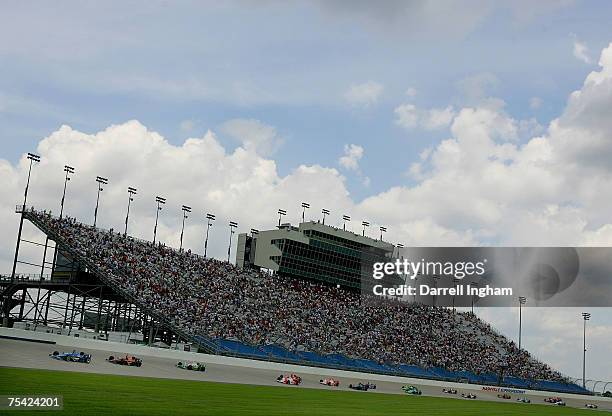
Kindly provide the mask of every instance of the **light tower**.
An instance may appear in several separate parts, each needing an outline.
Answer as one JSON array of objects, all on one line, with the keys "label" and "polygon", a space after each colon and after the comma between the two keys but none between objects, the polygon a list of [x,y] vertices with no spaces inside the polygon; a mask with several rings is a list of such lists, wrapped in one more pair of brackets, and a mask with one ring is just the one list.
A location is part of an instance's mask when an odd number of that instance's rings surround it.
[{"label": "light tower", "polygon": [[65,175],[65,179],[61,201],[60,213],[60,217],[58,218],[62,219],[63,215],[64,205],[67,187],[67,182],[71,180],[70,176],[68,175],[74,174],[75,171],[74,168],[68,165],[65,165],[64,168]]},{"label": "light tower", "polygon": [[101,185],[107,185],[108,183],[108,179],[97,175],[96,180],[97,184],[98,182],[98,187],[96,205],[94,215],[94,221],[93,226],[95,229],[97,222],[97,218],[99,206],[100,194],[104,189]]},{"label": "light tower", "polygon": [[27,153],[27,159],[30,160],[27,180],[24,195],[24,200],[23,204],[20,208],[19,212],[21,213],[16,246],[14,261],[11,275],[11,279],[14,280],[15,276],[17,262],[23,225],[24,219],[24,213],[26,209],[27,201],[27,197],[29,188],[32,166],[34,162],[39,163],[41,159],[38,155],[31,153]]},{"label": "light tower", "polygon": [[128,201],[126,217],[125,221],[125,225],[124,236],[127,236],[129,217],[130,210],[131,204],[132,201],[133,203],[133,196],[137,194],[137,189],[132,187],[128,187]]},{"label": "light tower", "polygon": [[350,223],[351,217],[348,215],[343,215],[343,230],[346,231],[346,222],[349,221]]},{"label": "light tower", "polygon": [[153,245],[155,245],[156,241],[157,228],[158,224],[159,213],[162,209],[162,204],[163,206],[166,202],[166,198],[160,197],[161,196],[156,196],[156,201],[157,205],[156,212],[156,217],[154,229]]},{"label": "light tower", "polygon": [[182,205],[183,216],[182,227],[180,237],[180,246],[179,251],[181,251],[182,250],[185,221],[188,217],[188,215],[187,214],[191,212],[191,207],[184,205]]},{"label": "light tower", "polygon": [[229,242],[228,251],[228,262],[230,262],[231,247],[232,237],[235,231],[235,228],[237,228],[238,224],[237,222],[231,221],[229,222],[230,232]]},{"label": "light tower", "polygon": [[583,329],[583,388],[586,389],[586,380],[585,376],[586,364],[586,323],[589,319],[590,321],[591,314],[589,313],[583,312],[582,315],[584,324]]},{"label": "light tower", "polygon": [[207,250],[209,234],[209,230],[212,225],[212,222],[210,222],[215,220],[215,215],[213,214],[207,213],[206,217],[207,219],[207,228],[206,233],[205,244],[204,257],[208,256],[207,255]]},{"label": "light tower", "polygon": [[302,217],[302,222],[305,222],[305,210],[310,208],[310,204],[302,201],[301,206],[303,208]]},{"label": "light tower", "polygon": [[362,232],[362,236],[365,236],[365,231],[366,227],[369,227],[370,225],[370,223],[366,221],[362,221],[363,230]]},{"label": "light tower", "polygon": [[327,209],[323,208],[321,212],[322,212],[323,216],[322,224],[325,225],[325,220],[326,216],[330,214],[330,211]]},{"label": "light tower", "polygon": [[380,229],[380,241],[383,241],[383,233],[386,232],[387,232],[387,228],[383,226],[382,226],[378,229]]},{"label": "light tower", "polygon": [[283,209],[278,209],[279,218],[278,223],[278,227],[282,226],[281,225],[281,220],[282,216],[283,216],[287,215],[287,211]]},{"label": "light tower", "polygon": [[526,302],[526,297],[520,296],[518,297],[519,305],[519,350],[521,350],[522,342],[522,307]]}]

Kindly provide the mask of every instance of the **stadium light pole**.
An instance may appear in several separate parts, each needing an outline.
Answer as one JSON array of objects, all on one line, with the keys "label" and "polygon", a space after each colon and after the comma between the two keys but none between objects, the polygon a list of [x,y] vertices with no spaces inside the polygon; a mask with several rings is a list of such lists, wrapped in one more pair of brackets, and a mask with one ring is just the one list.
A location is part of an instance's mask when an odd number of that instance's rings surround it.
[{"label": "stadium light pole", "polygon": [[343,215],[343,230],[346,231],[346,222],[349,221],[350,223],[351,217],[347,215]]},{"label": "stadium light pole", "polygon": [[180,240],[180,246],[179,251],[182,251],[183,241],[185,222],[185,221],[188,217],[188,215],[187,214],[191,212],[191,207],[184,205],[182,206],[183,216],[182,227],[181,231]]},{"label": "stadium light pole", "polygon": [[387,232],[387,228],[382,226],[378,229],[380,229],[380,241],[383,241],[383,233],[386,232]]},{"label": "stadium light pole", "polygon": [[251,237],[253,238],[256,237],[254,236],[259,234],[259,230],[257,229],[251,228]]},{"label": "stadium light pole", "polygon": [[156,212],[156,217],[154,229],[153,245],[155,245],[156,241],[156,236],[158,223],[159,213],[162,209],[162,204],[163,206],[166,202],[166,198],[165,198],[158,196],[156,198],[157,207]]},{"label": "stadium light pole", "polygon": [[590,321],[591,314],[589,313],[584,312],[582,313],[583,321],[583,388],[586,389],[586,380],[585,376],[586,364],[586,323],[589,319]]},{"label": "stadium light pole", "polygon": [[287,215],[287,211],[283,209],[278,209],[279,218],[278,222],[278,226],[280,229],[281,224],[281,220],[282,216],[283,216]]},{"label": "stadium light pole", "polygon": [[305,202],[302,202],[301,205],[303,209],[302,216],[302,222],[305,222],[305,210],[310,208],[310,204]]},{"label": "stadium light pole", "polygon": [[64,204],[65,200],[67,187],[67,182],[71,180],[70,176],[68,175],[74,174],[75,171],[74,168],[68,165],[65,165],[64,168],[65,176],[65,180],[64,184],[62,197],[60,207],[60,217],[59,215],[60,221],[63,217]]},{"label": "stadium light pole", "polygon": [[30,161],[27,180],[24,195],[24,201],[22,206],[20,210],[21,211],[20,222],[14,260],[13,266],[12,268],[11,279],[14,280],[15,276],[17,262],[23,225],[24,219],[24,213],[26,209],[27,202],[27,198],[29,187],[31,175],[32,167],[34,162],[39,163],[41,159],[38,155],[32,153],[28,153],[26,158]]},{"label": "stadium light pole", "polygon": [[323,216],[323,219],[322,224],[325,225],[325,220],[326,216],[330,214],[330,211],[327,209],[323,208],[321,212],[322,212]]},{"label": "stadium light pole", "polygon": [[213,214],[207,213],[206,217],[207,219],[207,230],[206,232],[204,256],[205,258],[207,255],[207,250],[209,234],[209,230],[212,225],[211,221],[214,221],[215,219],[215,215]]},{"label": "stadium light pole", "polygon": [[519,305],[519,351],[521,350],[522,342],[522,307],[526,302],[526,297],[520,296],[518,297]]},{"label": "stadium light pole", "polygon": [[366,221],[362,221],[363,230],[362,232],[362,236],[366,237],[365,236],[365,231],[366,227],[369,227],[370,225],[370,223]]},{"label": "stadium light pole", "polygon": [[98,184],[98,190],[97,195],[96,206],[94,214],[94,221],[93,226],[95,229],[97,222],[97,218],[99,206],[100,193],[105,189],[101,186],[103,185],[107,185],[108,183],[108,179],[103,177],[98,176],[96,177],[96,181]]},{"label": "stadium light pole", "polygon": [[228,264],[230,261],[231,247],[232,237],[234,233],[234,229],[236,228],[238,224],[236,222],[232,221],[230,221],[229,224],[230,230],[230,234],[228,250]]},{"label": "stadium light pole", "polygon": [[129,216],[131,203],[133,200],[133,195],[137,195],[137,189],[132,187],[128,187],[128,195],[129,193],[128,199],[127,212],[125,221],[125,225],[124,236],[127,236],[128,226]]}]

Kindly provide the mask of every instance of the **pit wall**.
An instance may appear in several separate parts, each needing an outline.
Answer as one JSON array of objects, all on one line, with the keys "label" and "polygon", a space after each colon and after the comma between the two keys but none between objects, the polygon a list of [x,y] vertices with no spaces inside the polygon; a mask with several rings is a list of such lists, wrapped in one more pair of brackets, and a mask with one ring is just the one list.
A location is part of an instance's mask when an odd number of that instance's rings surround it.
[{"label": "pit wall", "polygon": [[[374,382],[378,381],[444,388],[453,388],[476,394],[489,394],[493,396],[505,392],[512,394],[546,397],[554,396],[569,399],[585,400],[585,396],[573,394],[511,388],[439,381],[437,380],[419,379],[323,368],[254,360],[169,349],[158,348],[140,345],[90,339],[63,335],[52,333],[38,332],[20,329],[0,327],[0,337],[7,337],[33,341],[54,343],[55,345],[49,345],[49,350],[61,350],[63,346],[67,350],[75,349],[80,350],[94,349],[116,354],[121,353],[127,353],[139,356],[146,356],[186,361],[197,361],[213,364],[271,370],[281,373],[303,373],[331,377],[342,377],[362,379]],[[591,401],[612,403],[612,398],[592,397]]]}]

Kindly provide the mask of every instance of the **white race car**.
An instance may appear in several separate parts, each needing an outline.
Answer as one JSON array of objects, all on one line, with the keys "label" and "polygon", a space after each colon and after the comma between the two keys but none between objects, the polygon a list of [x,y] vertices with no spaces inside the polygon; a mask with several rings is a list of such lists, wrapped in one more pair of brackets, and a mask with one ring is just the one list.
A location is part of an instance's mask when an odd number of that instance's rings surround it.
[{"label": "white race car", "polygon": [[283,384],[290,385],[298,385],[302,382],[301,377],[297,376],[296,374],[284,375],[283,376],[282,374],[277,377],[276,382]]},{"label": "white race car", "polygon": [[586,406],[585,407],[589,409],[596,409],[599,407],[596,404],[588,403],[584,405]]}]

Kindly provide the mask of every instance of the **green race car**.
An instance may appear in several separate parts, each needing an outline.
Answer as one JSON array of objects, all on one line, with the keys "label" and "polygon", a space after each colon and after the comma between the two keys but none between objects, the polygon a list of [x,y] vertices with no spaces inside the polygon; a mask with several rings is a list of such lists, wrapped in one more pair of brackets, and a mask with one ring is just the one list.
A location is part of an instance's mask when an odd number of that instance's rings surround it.
[{"label": "green race car", "polygon": [[205,366],[203,363],[197,362],[187,362],[179,361],[176,366],[179,368],[189,370],[205,372]]},{"label": "green race car", "polygon": [[410,385],[404,385],[401,390],[408,394],[415,395],[421,395],[422,393],[416,386]]}]

